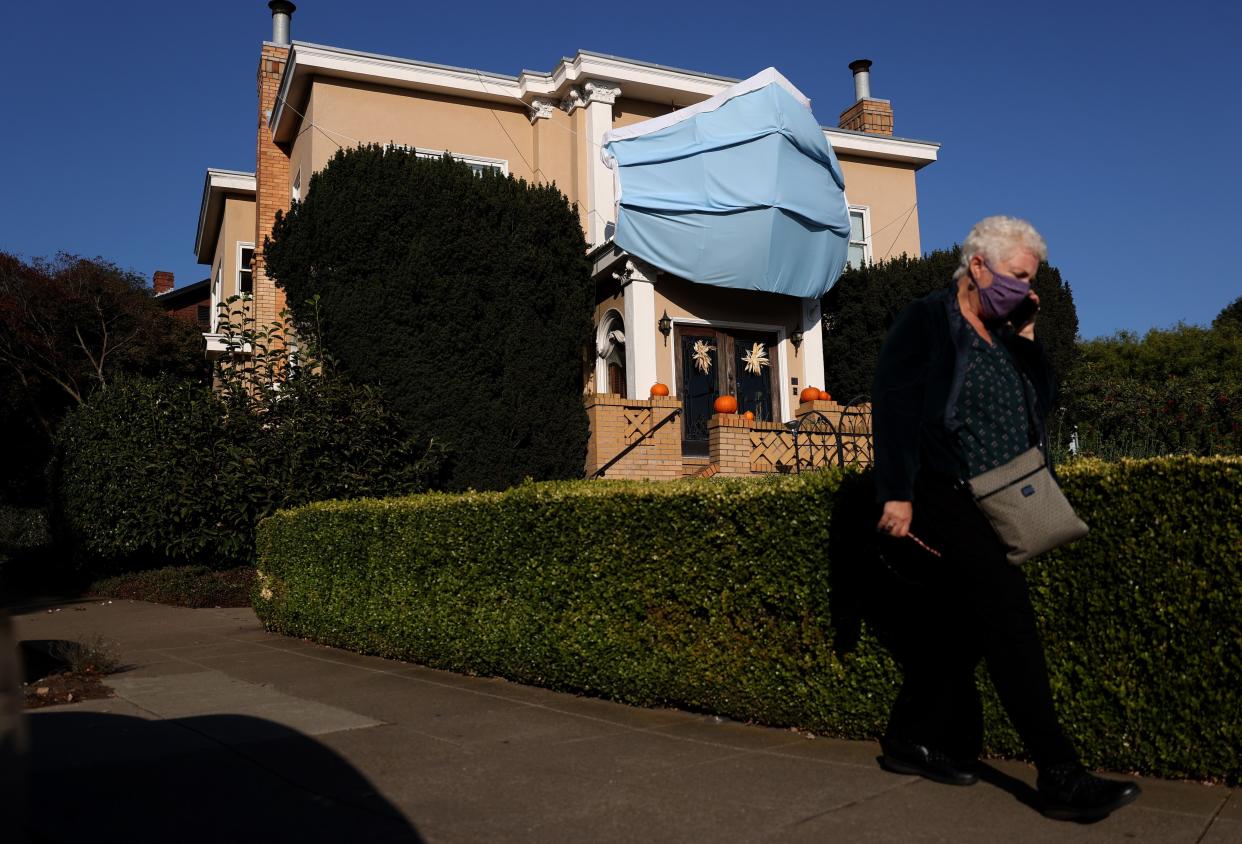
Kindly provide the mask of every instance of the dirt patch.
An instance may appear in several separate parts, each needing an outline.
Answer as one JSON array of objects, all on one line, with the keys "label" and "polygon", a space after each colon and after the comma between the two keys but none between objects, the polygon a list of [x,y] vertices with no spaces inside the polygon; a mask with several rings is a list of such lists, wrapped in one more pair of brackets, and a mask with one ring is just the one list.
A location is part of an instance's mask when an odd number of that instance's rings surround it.
[{"label": "dirt patch", "polygon": [[114,691],[103,682],[104,675],[93,672],[80,673],[64,672],[41,678],[22,685],[25,708],[30,709],[79,702],[83,700],[114,697]]}]

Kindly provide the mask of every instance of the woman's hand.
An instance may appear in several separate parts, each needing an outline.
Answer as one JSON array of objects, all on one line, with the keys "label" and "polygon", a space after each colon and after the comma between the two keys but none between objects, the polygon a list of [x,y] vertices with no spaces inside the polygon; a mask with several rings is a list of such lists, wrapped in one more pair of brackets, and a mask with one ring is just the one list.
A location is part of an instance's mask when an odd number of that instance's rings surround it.
[{"label": "woman's hand", "polygon": [[882,514],[877,527],[879,531],[897,538],[908,536],[912,518],[912,501],[885,501]]},{"label": "woman's hand", "polygon": [[[1021,326],[1018,335],[1032,341],[1035,339],[1035,317],[1033,317],[1025,325]],[[1037,308],[1039,304],[1039,296],[1032,291],[1028,294],[1029,298],[1033,300]]]}]

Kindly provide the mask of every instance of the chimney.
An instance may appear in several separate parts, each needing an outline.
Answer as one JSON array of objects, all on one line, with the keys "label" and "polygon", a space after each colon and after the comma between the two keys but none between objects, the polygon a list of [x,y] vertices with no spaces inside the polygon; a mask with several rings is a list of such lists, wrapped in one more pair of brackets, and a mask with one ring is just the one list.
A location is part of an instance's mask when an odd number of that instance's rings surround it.
[{"label": "chimney", "polygon": [[153,284],[154,294],[157,296],[170,291],[174,288],[174,272],[158,270],[153,273]]},{"label": "chimney", "polygon": [[286,0],[271,0],[268,5],[272,12],[272,43],[287,48],[290,44],[290,25],[291,17],[296,8],[295,4]]},{"label": "chimney", "polygon": [[870,88],[870,68],[873,63],[865,58],[850,62],[849,67],[853,74],[856,102],[840,114],[839,128],[886,136],[893,136],[893,115],[890,100],[872,98]]}]

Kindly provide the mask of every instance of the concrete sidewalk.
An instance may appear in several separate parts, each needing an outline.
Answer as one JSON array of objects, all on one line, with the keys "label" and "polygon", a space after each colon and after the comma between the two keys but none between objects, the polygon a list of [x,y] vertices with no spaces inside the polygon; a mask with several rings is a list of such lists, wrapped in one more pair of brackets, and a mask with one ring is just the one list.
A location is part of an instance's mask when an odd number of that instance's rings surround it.
[{"label": "concrete sidewalk", "polygon": [[1100,842],[1242,842],[1242,796],[1225,787],[1146,779],[1139,802],[1092,826],[1048,821],[1035,810],[1034,769],[1021,763],[992,762],[984,782],[965,789],[885,773],[876,766],[877,744],[816,738],[671,710],[646,710],[489,679],[473,678],[346,652],[265,633],[249,609],[188,610],[134,602],[79,601],[16,609],[13,614],[19,640],[56,640],[103,635],[130,668],[109,679],[118,697],[38,710],[30,714],[33,827],[49,841],[584,841]]}]

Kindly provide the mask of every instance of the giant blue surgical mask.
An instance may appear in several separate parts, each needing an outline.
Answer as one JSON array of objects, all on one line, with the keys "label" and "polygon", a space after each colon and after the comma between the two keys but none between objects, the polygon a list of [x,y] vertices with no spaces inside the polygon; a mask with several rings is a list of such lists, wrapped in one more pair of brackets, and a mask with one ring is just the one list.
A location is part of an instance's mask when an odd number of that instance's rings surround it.
[{"label": "giant blue surgical mask", "polygon": [[985,319],[997,320],[1006,318],[1030,293],[1030,284],[999,272],[985,261],[984,266],[992,273],[993,281],[989,287],[978,286],[981,310]]}]

